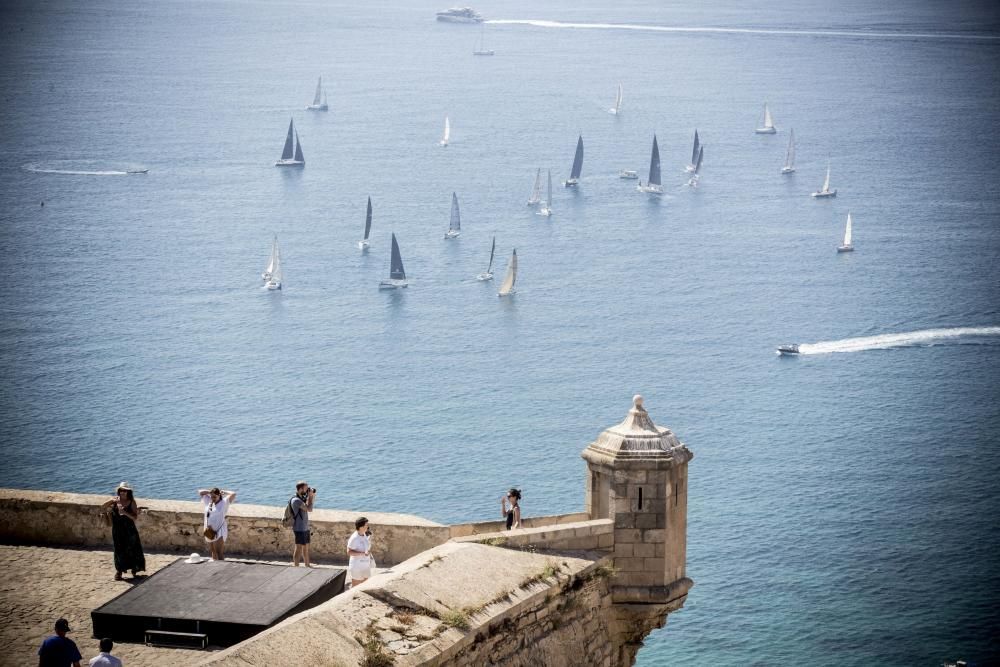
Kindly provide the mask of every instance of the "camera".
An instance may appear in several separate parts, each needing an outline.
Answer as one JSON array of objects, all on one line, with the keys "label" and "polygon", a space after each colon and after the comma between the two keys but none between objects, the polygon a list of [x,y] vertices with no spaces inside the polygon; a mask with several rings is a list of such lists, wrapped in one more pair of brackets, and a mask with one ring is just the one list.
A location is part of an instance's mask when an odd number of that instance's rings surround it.
[{"label": "camera", "polygon": [[317,493],[317,489],[315,487],[311,487],[309,490],[310,492],[314,494]]},{"label": "camera", "polygon": [[369,527],[366,531],[365,536],[371,536],[373,532]]}]

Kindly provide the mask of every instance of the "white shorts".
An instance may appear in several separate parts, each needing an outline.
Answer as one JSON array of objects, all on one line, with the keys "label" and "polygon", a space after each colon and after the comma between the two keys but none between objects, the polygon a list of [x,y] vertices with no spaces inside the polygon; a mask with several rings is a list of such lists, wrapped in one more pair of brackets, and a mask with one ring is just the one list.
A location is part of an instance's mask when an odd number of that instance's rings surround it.
[{"label": "white shorts", "polygon": [[366,579],[371,577],[373,565],[373,559],[366,557],[350,557],[348,572],[352,580]]}]

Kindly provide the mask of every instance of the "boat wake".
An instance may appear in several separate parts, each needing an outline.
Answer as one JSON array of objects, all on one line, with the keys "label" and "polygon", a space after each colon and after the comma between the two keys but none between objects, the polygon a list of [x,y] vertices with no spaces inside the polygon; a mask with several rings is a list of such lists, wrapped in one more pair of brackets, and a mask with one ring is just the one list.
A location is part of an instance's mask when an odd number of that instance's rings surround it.
[{"label": "boat wake", "polygon": [[77,160],[66,160],[62,161],[51,161],[40,163],[26,163],[22,168],[26,171],[34,173],[68,175],[99,176],[114,176],[127,175],[133,171],[140,171],[141,169],[130,166],[113,169],[99,168],[105,166],[95,161]]},{"label": "boat wake", "polygon": [[882,32],[860,31],[738,28],[708,27],[688,27],[633,24],[599,23],[582,23],[527,19],[494,19],[484,23],[507,25],[526,25],[544,28],[558,28],[612,30],[629,30],[675,33],[757,34],[764,35],[826,37],[872,38],[879,39],[909,39],[970,40],[995,41],[1000,40],[1000,36],[987,34],[940,33],[932,32],[915,33],[907,32]]},{"label": "boat wake", "polygon": [[1000,337],[1000,327],[958,327],[952,328],[929,329],[911,332],[879,335],[813,343],[801,343],[798,348],[800,355],[809,355],[865,351],[870,350],[917,346],[929,346],[972,337]]}]

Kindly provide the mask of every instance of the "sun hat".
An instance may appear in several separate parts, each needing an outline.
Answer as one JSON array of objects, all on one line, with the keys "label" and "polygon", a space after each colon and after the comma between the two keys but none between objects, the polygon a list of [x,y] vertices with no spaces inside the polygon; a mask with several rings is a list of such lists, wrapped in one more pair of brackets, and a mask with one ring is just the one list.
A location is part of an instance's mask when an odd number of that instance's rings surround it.
[{"label": "sun hat", "polygon": [[134,490],[127,481],[122,481],[116,489],[116,492],[121,490],[134,491]]},{"label": "sun hat", "polygon": [[70,632],[70,627],[68,621],[64,618],[59,618],[55,623],[55,630],[60,631],[66,632]]},{"label": "sun hat", "polygon": [[197,552],[193,552],[184,562],[194,564],[201,563],[209,559],[206,557],[201,557]]}]

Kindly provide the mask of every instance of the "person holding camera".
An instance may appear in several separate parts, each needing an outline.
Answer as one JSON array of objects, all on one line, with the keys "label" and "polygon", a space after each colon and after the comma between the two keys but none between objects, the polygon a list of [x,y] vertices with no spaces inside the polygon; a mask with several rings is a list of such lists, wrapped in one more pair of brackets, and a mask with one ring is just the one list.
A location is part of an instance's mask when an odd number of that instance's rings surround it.
[{"label": "person holding camera", "polygon": [[311,567],[309,551],[310,538],[309,519],[309,514],[313,509],[316,489],[310,487],[306,481],[301,481],[296,484],[295,496],[289,500],[289,504],[292,517],[292,529],[294,536],[293,566],[298,566],[301,559],[306,567]]},{"label": "person holding camera", "polygon": [[371,554],[371,532],[367,517],[359,517],[355,523],[356,529],[347,542],[347,547],[349,555],[349,566],[348,571],[351,578],[351,587],[361,584],[371,576],[372,563]]},{"label": "person holding camera", "polygon": [[225,491],[215,487],[209,490],[204,488],[197,491],[205,510],[205,516],[203,530],[203,535],[209,546],[212,560],[224,561],[224,552],[225,540],[228,534],[226,514],[230,506],[236,499],[236,491]]}]

